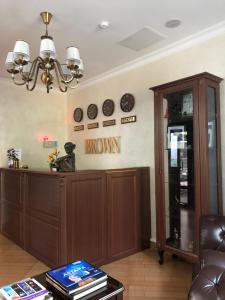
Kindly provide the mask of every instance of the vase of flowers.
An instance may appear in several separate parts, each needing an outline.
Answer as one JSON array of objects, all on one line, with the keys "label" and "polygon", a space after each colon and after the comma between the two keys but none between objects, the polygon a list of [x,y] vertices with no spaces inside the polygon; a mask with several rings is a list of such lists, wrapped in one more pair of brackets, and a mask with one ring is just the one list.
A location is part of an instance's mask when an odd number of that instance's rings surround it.
[{"label": "vase of flowers", "polygon": [[9,168],[19,168],[19,160],[15,149],[13,148],[11,148],[7,150],[8,164]]},{"label": "vase of flowers", "polygon": [[60,150],[59,152],[56,148],[53,152],[48,155],[48,160],[49,166],[51,171],[57,171],[57,166],[56,168],[55,162],[60,152]]}]

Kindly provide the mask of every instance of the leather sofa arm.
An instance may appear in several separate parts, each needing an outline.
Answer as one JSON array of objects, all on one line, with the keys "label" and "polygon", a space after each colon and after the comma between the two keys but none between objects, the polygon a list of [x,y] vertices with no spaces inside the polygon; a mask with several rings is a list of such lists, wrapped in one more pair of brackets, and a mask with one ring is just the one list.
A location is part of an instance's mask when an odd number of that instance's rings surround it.
[{"label": "leather sofa arm", "polygon": [[225,300],[225,269],[222,267],[210,265],[208,265],[203,268],[197,276],[193,282],[190,291],[189,289],[188,300]]},{"label": "leather sofa arm", "polygon": [[225,272],[225,254],[224,252],[220,252],[215,250],[203,250],[201,253],[200,261],[200,265],[201,269],[206,266],[208,265],[212,265],[220,267],[224,269]]},{"label": "leather sofa arm", "polygon": [[200,249],[209,249],[218,250],[224,252],[225,252],[225,217],[221,216],[205,215],[206,216],[201,216],[200,221]]}]

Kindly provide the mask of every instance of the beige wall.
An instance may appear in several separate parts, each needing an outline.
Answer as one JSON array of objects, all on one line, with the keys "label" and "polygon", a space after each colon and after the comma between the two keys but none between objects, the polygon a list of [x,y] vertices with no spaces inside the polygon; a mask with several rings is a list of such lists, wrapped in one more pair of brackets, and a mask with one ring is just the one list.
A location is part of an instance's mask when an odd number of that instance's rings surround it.
[{"label": "beige wall", "polygon": [[0,83],[0,130],[1,134],[0,143],[0,166],[7,166],[6,152],[9,147],[22,148],[22,161],[33,168],[48,168],[47,157],[52,150],[53,149],[44,149],[41,141],[44,135],[51,137],[59,142],[59,148],[63,148],[66,137],[66,126],[65,122],[66,116],[66,95],[59,93],[52,92],[51,94],[47,94],[45,90],[37,87],[33,92],[28,92],[24,86],[21,87],[15,86],[11,83],[1,78]]},{"label": "beige wall", "polygon": [[[196,46],[189,48],[152,62],[146,63],[129,70],[120,73],[113,77],[100,81],[95,84],[81,88],[70,93],[68,99],[68,138],[77,144],[76,156],[78,169],[101,168],[114,168],[134,166],[151,166],[151,198],[152,220],[152,236],[155,240],[155,197],[154,184],[155,180],[154,167],[154,121],[153,92],[149,91],[150,87],[206,71],[210,72],[225,79],[225,36],[221,36]],[[84,140],[89,138],[106,137],[110,136],[121,136],[121,141],[122,149],[120,154],[87,155],[84,152]],[[72,119],[73,111],[75,107],[81,107],[85,110],[90,103],[96,103],[99,108],[99,115],[97,120],[100,124],[100,128],[78,132],[73,132],[74,123]],[[136,105],[131,114],[137,115],[137,123],[124,125],[119,124],[120,118],[127,115],[121,112],[119,105],[119,99],[126,92],[134,93],[136,100]],[[102,128],[101,121],[108,119],[102,116],[101,107],[103,101],[108,98],[114,99],[116,105],[116,109],[113,116],[117,121],[117,126]],[[224,167],[225,153],[225,141],[223,133],[223,129],[225,125],[225,108],[224,81],[221,85],[221,108],[222,130],[222,159]],[[82,124],[86,125],[88,122],[85,112],[84,120]],[[225,179],[223,176],[223,188],[225,184]]]}]

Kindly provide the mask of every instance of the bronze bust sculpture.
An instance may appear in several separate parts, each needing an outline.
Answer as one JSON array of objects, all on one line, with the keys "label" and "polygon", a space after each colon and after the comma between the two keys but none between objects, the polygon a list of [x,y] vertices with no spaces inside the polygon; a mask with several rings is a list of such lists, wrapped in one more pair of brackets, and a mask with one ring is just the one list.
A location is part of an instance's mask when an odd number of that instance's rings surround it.
[{"label": "bronze bust sculpture", "polygon": [[74,172],[75,170],[75,153],[73,152],[76,147],[76,145],[71,142],[67,142],[66,144],[65,142],[64,148],[67,155],[57,158],[55,162],[54,163],[59,172]]}]

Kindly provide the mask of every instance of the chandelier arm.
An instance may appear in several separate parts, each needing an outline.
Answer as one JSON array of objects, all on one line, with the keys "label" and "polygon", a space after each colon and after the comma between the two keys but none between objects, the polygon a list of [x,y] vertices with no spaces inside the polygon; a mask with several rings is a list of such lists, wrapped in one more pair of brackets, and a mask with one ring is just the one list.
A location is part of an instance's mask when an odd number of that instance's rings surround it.
[{"label": "chandelier arm", "polygon": [[35,88],[37,80],[39,70],[40,66],[40,64],[39,62],[36,69],[35,67],[35,76],[34,80],[33,85],[32,87],[29,87],[29,82],[31,81],[27,81],[26,83],[26,87],[28,91],[31,91]]},{"label": "chandelier arm", "polygon": [[32,63],[32,65],[30,71],[28,75],[28,79],[31,79],[31,81],[33,77],[35,72],[38,61],[40,63],[44,62],[43,61],[43,59],[42,58],[38,56]]},{"label": "chandelier arm", "polygon": [[55,72],[58,85],[59,88],[61,92],[65,92],[67,91],[67,87],[66,84],[64,88],[62,87],[60,82],[59,75],[62,77],[61,73],[59,69],[59,65],[61,69],[61,66],[60,65],[57,61],[55,67]]},{"label": "chandelier arm", "polygon": [[[66,86],[71,89],[76,89],[77,87],[78,82],[79,84],[79,80],[80,79],[76,78],[76,84],[72,86],[71,87],[68,83]],[[75,78],[74,77],[74,79],[75,79]]]},{"label": "chandelier arm", "polygon": [[58,70],[58,71],[60,75],[63,79],[64,81],[65,79],[62,69],[61,65],[57,59],[55,59],[55,62],[57,66]]},{"label": "chandelier arm", "polygon": [[[68,84],[72,82],[75,78],[75,77],[72,73],[70,79],[66,80],[62,70],[61,65],[58,60],[55,60],[56,64],[57,64],[58,70],[60,74],[61,78],[62,76],[62,81],[68,88],[69,86]],[[78,84],[78,79],[77,82]]]},{"label": "chandelier arm", "polygon": [[67,80],[63,80],[63,83],[67,85],[72,82],[75,78],[74,75],[71,75],[71,78]]},{"label": "chandelier arm", "polygon": [[59,73],[62,78],[62,82],[65,84],[69,83],[70,82],[74,79],[74,77],[71,73],[71,77],[68,81],[67,83],[67,79],[66,81],[65,77],[63,73],[61,65],[57,59],[55,59],[55,62],[58,68]]},{"label": "chandelier arm", "polygon": [[26,84],[26,82],[23,78],[21,78],[25,81],[21,82],[16,81],[15,74],[11,74],[11,78],[12,78],[14,84],[17,85],[22,85]]}]

